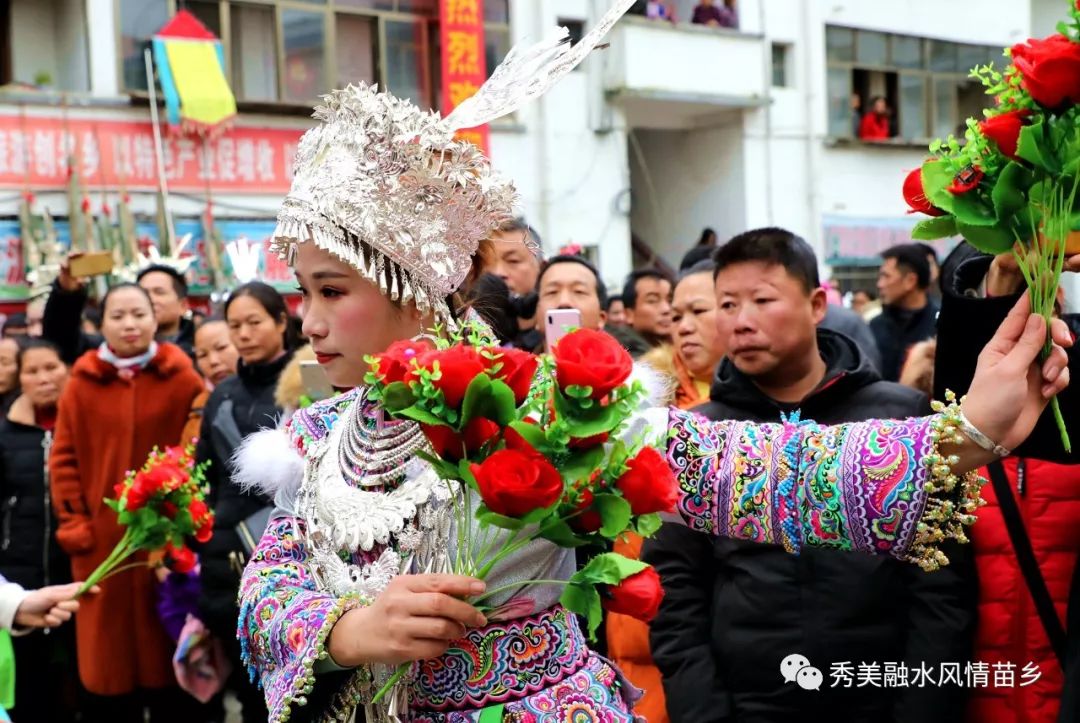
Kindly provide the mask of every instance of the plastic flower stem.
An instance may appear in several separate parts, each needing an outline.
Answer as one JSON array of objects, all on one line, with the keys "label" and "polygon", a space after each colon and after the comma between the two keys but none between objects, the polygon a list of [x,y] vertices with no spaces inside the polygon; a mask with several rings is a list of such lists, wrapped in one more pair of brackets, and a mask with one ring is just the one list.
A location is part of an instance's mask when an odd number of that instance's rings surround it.
[{"label": "plastic flower stem", "polygon": [[129,527],[124,535],[107,557],[91,574],[75,594],[76,599],[80,597],[108,575],[113,568],[133,553],[137,549],[129,544],[133,535]]},{"label": "plastic flower stem", "polygon": [[401,679],[407,672],[411,666],[411,662],[400,664],[393,674],[383,686],[377,692],[372,699],[372,704],[378,703]]},{"label": "plastic flower stem", "polygon": [[100,583],[122,572],[133,569],[150,567],[151,563],[147,560],[142,562],[130,563],[116,568],[110,571],[98,581]]}]

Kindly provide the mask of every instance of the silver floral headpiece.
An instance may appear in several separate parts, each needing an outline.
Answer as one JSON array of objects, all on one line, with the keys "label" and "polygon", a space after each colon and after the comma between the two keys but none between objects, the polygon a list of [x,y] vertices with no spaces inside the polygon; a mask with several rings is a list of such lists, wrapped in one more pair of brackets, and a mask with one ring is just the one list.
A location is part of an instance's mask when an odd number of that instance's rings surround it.
[{"label": "silver floral headpiece", "polygon": [[549,89],[588,55],[635,0],[619,0],[579,43],[571,46],[566,28],[539,44],[514,47],[479,91],[444,118],[367,84],[353,85],[325,96],[313,115],[322,123],[304,134],[297,151],[292,187],[280,210],[270,249],[288,258],[298,243],[311,241],[354,267],[394,301],[415,301],[420,311],[451,321],[446,300],[465,280],[479,243],[511,216],[517,197],[512,183],[495,173],[483,153],[473,144],[453,138],[458,130],[480,126],[512,112]]}]

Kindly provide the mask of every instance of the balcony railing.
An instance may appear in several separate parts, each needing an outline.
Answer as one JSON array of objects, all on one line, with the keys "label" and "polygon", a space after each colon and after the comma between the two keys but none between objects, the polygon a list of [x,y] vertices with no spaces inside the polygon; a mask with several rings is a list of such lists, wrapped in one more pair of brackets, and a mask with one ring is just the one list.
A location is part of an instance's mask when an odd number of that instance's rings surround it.
[{"label": "balcony railing", "polygon": [[769,76],[767,43],[761,35],[730,30],[626,16],[610,35],[610,47],[606,52],[603,82],[607,97],[624,106],[633,125],[675,128],[693,124],[696,118],[761,105],[767,101]]}]

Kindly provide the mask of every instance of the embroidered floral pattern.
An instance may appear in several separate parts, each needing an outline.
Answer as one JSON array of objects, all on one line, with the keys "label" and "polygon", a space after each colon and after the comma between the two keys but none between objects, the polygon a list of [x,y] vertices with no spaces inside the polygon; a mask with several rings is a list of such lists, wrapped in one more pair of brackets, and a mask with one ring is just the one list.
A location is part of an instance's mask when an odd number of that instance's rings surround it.
[{"label": "embroidered floral pattern", "polygon": [[354,401],[360,392],[356,389],[349,392],[316,402],[308,407],[293,414],[285,428],[288,436],[299,453],[303,456],[312,444],[325,438],[339,417]]},{"label": "embroidered floral pattern", "polygon": [[805,545],[907,557],[928,496],[925,489],[932,472],[923,462],[933,450],[932,417],[898,421],[874,421],[825,427],[812,423],[756,424],[729,421],[713,422],[693,413],[671,410],[669,423],[675,434],[668,443],[667,456],[677,474],[683,494],[678,507],[688,526],[714,535],[783,545],[794,553]]},{"label": "embroidered floral pattern", "polygon": [[588,652],[576,618],[560,606],[534,616],[470,631],[464,639],[454,642],[442,657],[418,663],[412,700],[415,708],[438,711],[467,708],[479,708],[519,698],[539,691],[563,680],[578,670],[586,661]]},{"label": "embroidered floral pattern", "polygon": [[[584,666],[577,672],[560,682],[522,699],[506,705],[503,719],[504,723],[634,723],[639,720],[632,712],[633,703],[641,694],[628,684],[606,660],[594,654],[589,654]],[[414,712],[409,718],[410,723],[477,723],[481,714],[480,710],[446,712]]]},{"label": "embroidered floral pattern", "polygon": [[337,598],[318,591],[305,563],[307,554],[294,526],[301,524],[289,518],[278,518],[271,521],[245,571],[239,595],[240,608],[238,634],[242,658],[252,680],[259,680],[265,691],[270,722],[288,721],[292,704],[303,705],[314,684],[314,661],[326,657],[325,640],[336,621],[346,610],[365,602],[357,598]]}]

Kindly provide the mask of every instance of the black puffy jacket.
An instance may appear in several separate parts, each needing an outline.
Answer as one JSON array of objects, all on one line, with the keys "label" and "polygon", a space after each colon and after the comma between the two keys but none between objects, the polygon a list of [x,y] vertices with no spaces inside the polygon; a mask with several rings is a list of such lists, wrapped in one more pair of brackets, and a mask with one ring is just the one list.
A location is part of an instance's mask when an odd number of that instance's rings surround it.
[{"label": "black puffy jacket", "polygon": [[229,639],[234,636],[238,611],[236,598],[241,576],[230,559],[230,554],[244,551],[235,526],[272,502],[268,498],[253,492],[245,492],[231,481],[231,459],[240,439],[260,430],[276,426],[282,410],[275,405],[274,394],[280,374],[291,358],[290,353],[273,362],[249,366],[241,362],[237,373],[215,388],[206,404],[196,454],[199,462],[210,461],[207,477],[210,488],[210,503],[215,515],[213,538],[199,549],[201,567],[202,591],[199,606],[201,619],[214,632]]},{"label": "black puffy jacket", "polygon": [[[55,537],[56,520],[52,513],[48,485],[47,461],[52,441],[52,434],[24,420],[5,418],[0,422],[0,548],[0,574],[28,589],[71,581],[70,561],[60,548]],[[11,417],[24,405],[18,403],[12,410]]]},{"label": "black puffy jacket", "polygon": [[[669,524],[644,545],[642,558],[656,567],[665,586],[665,598],[650,631],[653,657],[662,674],[672,723],[772,723],[785,720],[900,721],[956,721],[963,703],[962,690],[943,688],[830,688],[832,664],[847,661],[855,670],[860,663],[918,661],[932,664],[969,661],[975,618],[975,579],[970,557],[950,548],[950,567],[926,574],[915,565],[883,557],[808,548],[795,557],[777,546],[722,539],[713,541],[682,526]],[[710,393],[711,401],[695,409],[710,418],[776,422],[782,413],[800,409],[802,418],[827,423],[916,416],[929,411],[925,395],[883,380],[851,339],[819,328],[818,345],[828,369],[824,382],[799,405],[782,405],[767,397],[729,362],[722,362]],[[785,682],[780,671],[781,660],[794,652],[803,655],[824,674],[824,684],[816,693]]]}]

